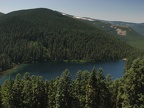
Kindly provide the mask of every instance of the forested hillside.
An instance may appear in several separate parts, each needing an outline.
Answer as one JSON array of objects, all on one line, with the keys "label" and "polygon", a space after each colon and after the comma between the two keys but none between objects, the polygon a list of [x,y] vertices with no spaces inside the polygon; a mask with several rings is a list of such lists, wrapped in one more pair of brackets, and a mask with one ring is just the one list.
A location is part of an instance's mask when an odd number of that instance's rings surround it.
[{"label": "forested hillside", "polygon": [[[138,33],[137,30],[138,29],[142,31],[144,28],[144,27],[140,26],[143,24],[128,23],[120,22],[122,23],[118,22],[120,23],[114,21],[114,22],[105,21],[97,20],[90,21],[86,20],[82,20],[85,22],[95,26],[100,29],[114,36],[119,39],[120,39],[125,42],[131,46],[135,47],[136,48],[144,50],[144,38],[141,33]],[[137,27],[138,25],[137,29],[135,29],[131,26],[133,25],[135,28],[137,24]]]},{"label": "forested hillside", "polygon": [[4,14],[0,12],[0,16],[4,15]]},{"label": "forested hillside", "polygon": [[72,18],[65,16],[58,12],[47,9],[39,9],[34,9],[11,12],[0,17],[0,71],[2,71],[13,66],[13,65],[26,62],[35,62],[52,61],[75,60],[92,61],[113,60],[125,58],[129,57],[131,55],[138,56],[139,52],[136,52],[136,50],[118,39],[95,27]]},{"label": "forested hillside", "polygon": [[[54,11],[47,9],[34,9],[17,11],[6,14],[0,16],[0,71],[13,67],[15,65],[28,62],[61,61],[82,61],[87,62],[98,61],[115,60],[124,58],[128,59],[125,71],[125,75],[121,78],[116,80],[112,80],[110,75],[104,77],[102,68],[98,69],[93,68],[91,72],[78,70],[75,80],[70,77],[69,70],[65,70],[62,75],[50,80],[45,80],[45,82],[41,76],[30,76],[28,72],[23,76],[18,74],[15,79],[8,78],[0,87],[0,108],[143,108],[144,106],[144,58],[139,58],[137,57],[143,56],[143,52],[132,47],[118,39],[106,32],[95,26],[76,19],[71,18],[67,16],[63,15],[59,12]],[[134,58],[138,58],[138,59],[133,61]]]},{"label": "forested hillside", "polygon": [[20,74],[17,75],[15,80],[14,80],[10,78],[3,83],[0,88],[0,108],[143,108],[144,106],[144,59],[136,59],[132,64],[129,70],[127,70],[123,78],[115,80],[111,80],[111,76],[109,75],[105,77],[104,78],[103,71],[101,68],[97,70],[94,67],[91,72],[87,71],[83,71],[79,70],[76,75],[76,79],[71,79],[69,70],[66,69],[61,76],[54,79],[48,81],[44,81],[41,76],[30,76],[29,73],[25,73],[25,74],[22,78]]},{"label": "forested hillside", "polygon": [[140,34],[144,36],[144,23],[130,23],[126,22],[114,21],[109,21],[111,24],[119,26],[129,26],[139,33]]}]

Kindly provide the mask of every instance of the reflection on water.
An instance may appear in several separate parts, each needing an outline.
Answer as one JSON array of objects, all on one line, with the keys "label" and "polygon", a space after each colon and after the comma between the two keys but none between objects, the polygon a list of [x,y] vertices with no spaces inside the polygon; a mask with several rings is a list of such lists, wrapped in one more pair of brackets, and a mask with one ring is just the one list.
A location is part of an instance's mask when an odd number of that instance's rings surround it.
[{"label": "reflection on water", "polygon": [[120,78],[124,73],[124,69],[125,61],[121,60],[117,61],[102,62],[82,63],[74,63],[58,62],[50,62],[38,63],[28,64],[24,64],[17,66],[17,68],[12,69],[8,70],[8,73],[3,76],[0,80],[0,84],[2,84],[4,81],[5,80],[11,76],[11,78],[15,78],[15,77],[17,73],[21,73],[22,75],[26,72],[29,72],[31,76],[32,75],[38,75],[43,76],[43,79],[49,79],[54,78],[61,75],[61,74],[65,69],[69,69],[70,70],[70,74],[72,78],[75,78],[75,75],[78,70],[85,70],[92,71],[90,70],[94,67],[96,67],[96,69],[101,68],[99,67],[103,68],[104,72],[104,75],[111,74],[111,77],[112,75],[113,79]]}]

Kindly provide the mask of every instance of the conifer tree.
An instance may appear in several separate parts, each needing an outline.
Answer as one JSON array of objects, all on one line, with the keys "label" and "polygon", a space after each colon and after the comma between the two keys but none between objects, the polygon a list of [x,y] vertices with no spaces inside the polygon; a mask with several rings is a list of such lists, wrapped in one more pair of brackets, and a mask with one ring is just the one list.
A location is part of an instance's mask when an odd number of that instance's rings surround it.
[{"label": "conifer tree", "polygon": [[97,84],[96,71],[96,70],[94,67],[91,73],[89,78],[88,83],[86,90],[86,104],[85,108],[98,108],[100,103],[99,94],[98,95],[99,91],[99,88]]},{"label": "conifer tree", "polygon": [[2,100],[1,93],[2,95],[1,90],[1,84],[0,86],[0,108],[2,108]]},{"label": "conifer tree", "polygon": [[69,70],[66,69],[61,76],[59,80],[59,83],[57,87],[56,96],[56,108],[70,108],[72,99],[71,98],[71,79],[69,74]]},{"label": "conifer tree", "polygon": [[4,108],[11,108],[13,105],[13,96],[12,92],[13,80],[10,78],[8,79],[2,84],[1,91],[2,105]]},{"label": "conifer tree", "polygon": [[22,104],[23,100],[22,102],[22,97],[23,83],[21,77],[20,73],[19,75],[18,73],[16,76],[16,80],[15,78],[14,83],[12,87],[13,101],[13,107],[18,108],[22,108]]},{"label": "conifer tree", "polygon": [[34,102],[32,100],[33,97],[31,96],[33,93],[32,88],[32,84],[30,74],[27,72],[26,72],[23,77],[24,82],[23,85],[22,95],[23,101],[23,105],[21,106],[26,107],[32,107],[33,105],[34,104],[30,102]]},{"label": "conifer tree", "polygon": [[122,104],[124,108],[129,107],[136,106],[134,107],[138,106],[139,108],[143,108],[144,106],[144,59],[136,59],[132,64],[130,69],[129,69],[124,77],[125,79],[126,77],[123,89],[124,91],[123,98],[124,100]]}]

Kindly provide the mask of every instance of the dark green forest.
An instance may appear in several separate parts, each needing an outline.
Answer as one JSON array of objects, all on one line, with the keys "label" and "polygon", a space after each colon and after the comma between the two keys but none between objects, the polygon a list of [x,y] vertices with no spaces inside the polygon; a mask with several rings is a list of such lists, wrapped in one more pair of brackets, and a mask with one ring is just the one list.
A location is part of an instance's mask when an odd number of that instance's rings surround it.
[{"label": "dark green forest", "polygon": [[60,61],[69,60],[67,61],[76,60],[82,60],[86,62],[97,61],[116,60],[130,57],[134,58],[140,56],[141,52],[131,47],[125,43],[101,30],[93,26],[72,18],[65,16],[58,12],[47,9],[39,8],[41,9],[34,9],[17,11],[2,15],[0,18],[0,71],[7,70],[5,69],[11,68],[15,65],[19,64],[24,63],[51,61]]},{"label": "dark green forest", "polygon": [[[80,20],[85,22],[86,23],[93,25],[102,30],[114,36],[122,41],[126,42],[129,45],[138,49],[144,50],[144,36],[137,31],[139,28],[139,30],[144,31],[143,28],[144,30],[144,27],[140,25],[144,25],[142,24],[126,23],[122,22],[122,26],[120,22],[120,24],[118,23],[117,25],[117,22],[113,23],[112,23],[108,21],[98,20],[92,21],[84,20],[80,19]],[[126,31],[126,35],[124,36],[118,35],[116,29],[117,28],[119,28],[125,31]],[[138,28],[134,29],[132,26],[132,25],[134,26],[138,26]]]},{"label": "dark green forest", "polygon": [[0,108],[144,108],[144,59],[138,59],[134,60],[129,70],[127,70],[125,74],[122,78],[115,80],[111,80],[111,76],[109,75],[105,76],[103,75],[103,71],[101,68],[97,69],[93,68],[90,72],[88,71],[83,71],[79,70],[76,75],[75,79],[70,78],[70,73],[67,69],[63,72],[61,76],[50,80],[46,80],[44,81],[41,76],[31,76],[28,72],[23,76],[19,75],[18,73],[15,80],[14,80],[10,78],[8,79],[1,85],[0,90]]},{"label": "dark green forest", "polygon": [[111,75],[103,76],[103,69],[96,69],[94,68],[90,71],[83,71],[79,70],[76,75],[75,79],[70,78],[70,72],[67,68],[62,75],[50,80],[45,80],[40,76],[30,75],[27,71],[23,77],[18,73],[15,79],[8,78],[0,87],[0,108],[144,108],[144,59],[141,58],[144,53],[143,51],[132,47],[118,39],[93,25],[84,22],[70,17],[62,15],[62,13],[54,11],[47,9],[40,8],[38,9],[33,9],[17,11],[6,14],[0,14],[0,75],[5,70],[11,68],[16,65],[24,63],[42,62],[51,61],[78,61],[89,62],[98,61],[119,60],[125,58],[127,58],[125,69],[125,74],[121,79],[112,80]]},{"label": "dark green forest", "polygon": [[0,16],[1,16],[5,14],[0,12]]}]

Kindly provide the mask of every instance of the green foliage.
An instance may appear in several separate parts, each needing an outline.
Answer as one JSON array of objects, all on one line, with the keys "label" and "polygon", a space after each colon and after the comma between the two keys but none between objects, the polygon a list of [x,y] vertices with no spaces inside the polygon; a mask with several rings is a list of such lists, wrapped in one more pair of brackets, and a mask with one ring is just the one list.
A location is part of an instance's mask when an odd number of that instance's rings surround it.
[{"label": "green foliage", "polygon": [[123,42],[93,26],[84,23],[78,20],[74,19],[64,16],[60,13],[56,12],[46,9],[34,9],[28,10],[14,12],[4,15],[0,16],[0,71],[10,68],[14,65],[25,62],[39,62],[51,60],[52,61],[82,61],[80,62],[89,61],[115,60],[118,59],[127,58],[128,59],[126,67],[127,70],[123,78],[113,81],[112,81],[110,76],[105,77],[101,68],[97,70],[94,68],[92,72],[84,71],[79,71],[76,75],[76,79],[71,79],[69,70],[65,70],[61,76],[54,79],[48,81],[44,81],[41,76],[32,76],[27,72],[22,78],[20,74],[17,75],[15,81],[10,78],[3,83],[0,88],[0,107],[5,108],[85,108],[117,108],[138,107],[143,108],[144,102],[144,59],[138,59],[133,62],[132,61],[134,58],[143,56],[143,52],[137,50],[131,47]]},{"label": "green foliage", "polygon": [[0,88],[0,102],[1,108],[143,108],[144,106],[144,87],[143,89],[144,83],[144,58],[142,59],[138,59],[134,60],[130,68],[126,72],[124,76],[120,79],[112,80],[110,75],[105,76],[103,75],[103,71],[100,67],[97,71],[94,67],[91,72],[87,71],[83,71],[79,70],[76,75],[76,79],[71,79],[69,70],[66,69],[62,74],[61,76],[54,79],[48,81],[46,80],[44,81],[41,76],[32,76],[27,72],[22,78],[20,74],[17,74],[15,81],[10,78],[3,83]]},{"label": "green foliage", "polygon": [[143,108],[144,106],[144,87],[143,89],[144,83],[144,59],[136,59],[132,64],[130,69],[129,69],[124,77],[125,80],[126,78],[124,85],[124,89],[123,87],[124,94],[123,92],[124,97],[123,100],[124,98],[123,105],[125,107],[135,106],[137,105],[140,107],[138,108]]},{"label": "green foliage", "polygon": [[77,75],[75,80],[72,80],[69,73],[71,73],[66,69],[62,74],[60,77],[47,81],[48,80],[44,81],[41,76],[31,76],[27,71],[22,78],[20,74],[17,74],[16,78],[15,80],[9,79],[5,81],[0,90],[1,95],[0,100],[1,100],[2,108],[48,108],[83,108],[85,107],[92,108],[95,106],[99,106],[97,107],[102,108],[106,106],[112,104],[107,101],[108,97],[109,97],[108,86],[107,88],[104,76],[101,80],[101,78],[97,79],[100,76],[97,76],[99,72],[95,69],[93,69],[91,73],[87,71],[78,71]]},{"label": "green foliage", "polygon": [[136,53],[135,49],[124,43],[112,36],[95,27],[75,19],[62,15],[61,13],[46,9],[32,9],[28,10],[25,10],[13,12],[4,15],[0,17],[0,69],[2,71],[11,67],[16,64],[27,62],[37,62],[50,61],[48,60],[55,61],[78,61],[82,62],[89,61],[96,61],[115,60],[129,57],[132,52]]},{"label": "green foliage", "polygon": [[[144,32],[143,34],[144,28],[144,24],[127,23],[123,22],[117,22],[101,21],[100,20],[94,21],[90,21],[84,20],[84,22],[89,23],[91,25],[93,25],[104,31],[105,31],[110,34],[115,36],[117,38],[136,48],[139,49],[144,49],[144,36],[143,38]],[[126,31],[126,35],[118,35],[116,30],[117,28],[122,29],[120,30]]]},{"label": "green foliage", "polygon": [[100,103],[100,100],[99,95],[100,91],[98,85],[97,86],[96,72],[95,67],[92,71],[92,73],[91,73],[89,78],[87,87],[86,92],[86,104],[85,108],[98,108]]},{"label": "green foliage", "polygon": [[111,24],[118,26],[128,26],[134,29],[135,31],[144,36],[144,23],[132,23],[124,22],[114,21],[110,21]]},{"label": "green foliage", "polygon": [[0,16],[1,16],[5,14],[0,12]]},{"label": "green foliage", "polygon": [[12,90],[13,80],[12,82],[11,78],[10,78],[4,82],[1,88],[1,97],[2,103],[1,103],[3,107],[8,108],[12,108],[10,107],[14,105],[12,104],[13,102],[13,95]]},{"label": "green foliage", "polygon": [[69,108],[67,107],[71,108],[69,107],[72,106],[71,101],[72,103],[71,96],[71,80],[69,75],[69,71],[67,70],[65,70],[61,76],[59,80],[59,84],[57,85],[56,98],[56,108]]}]

